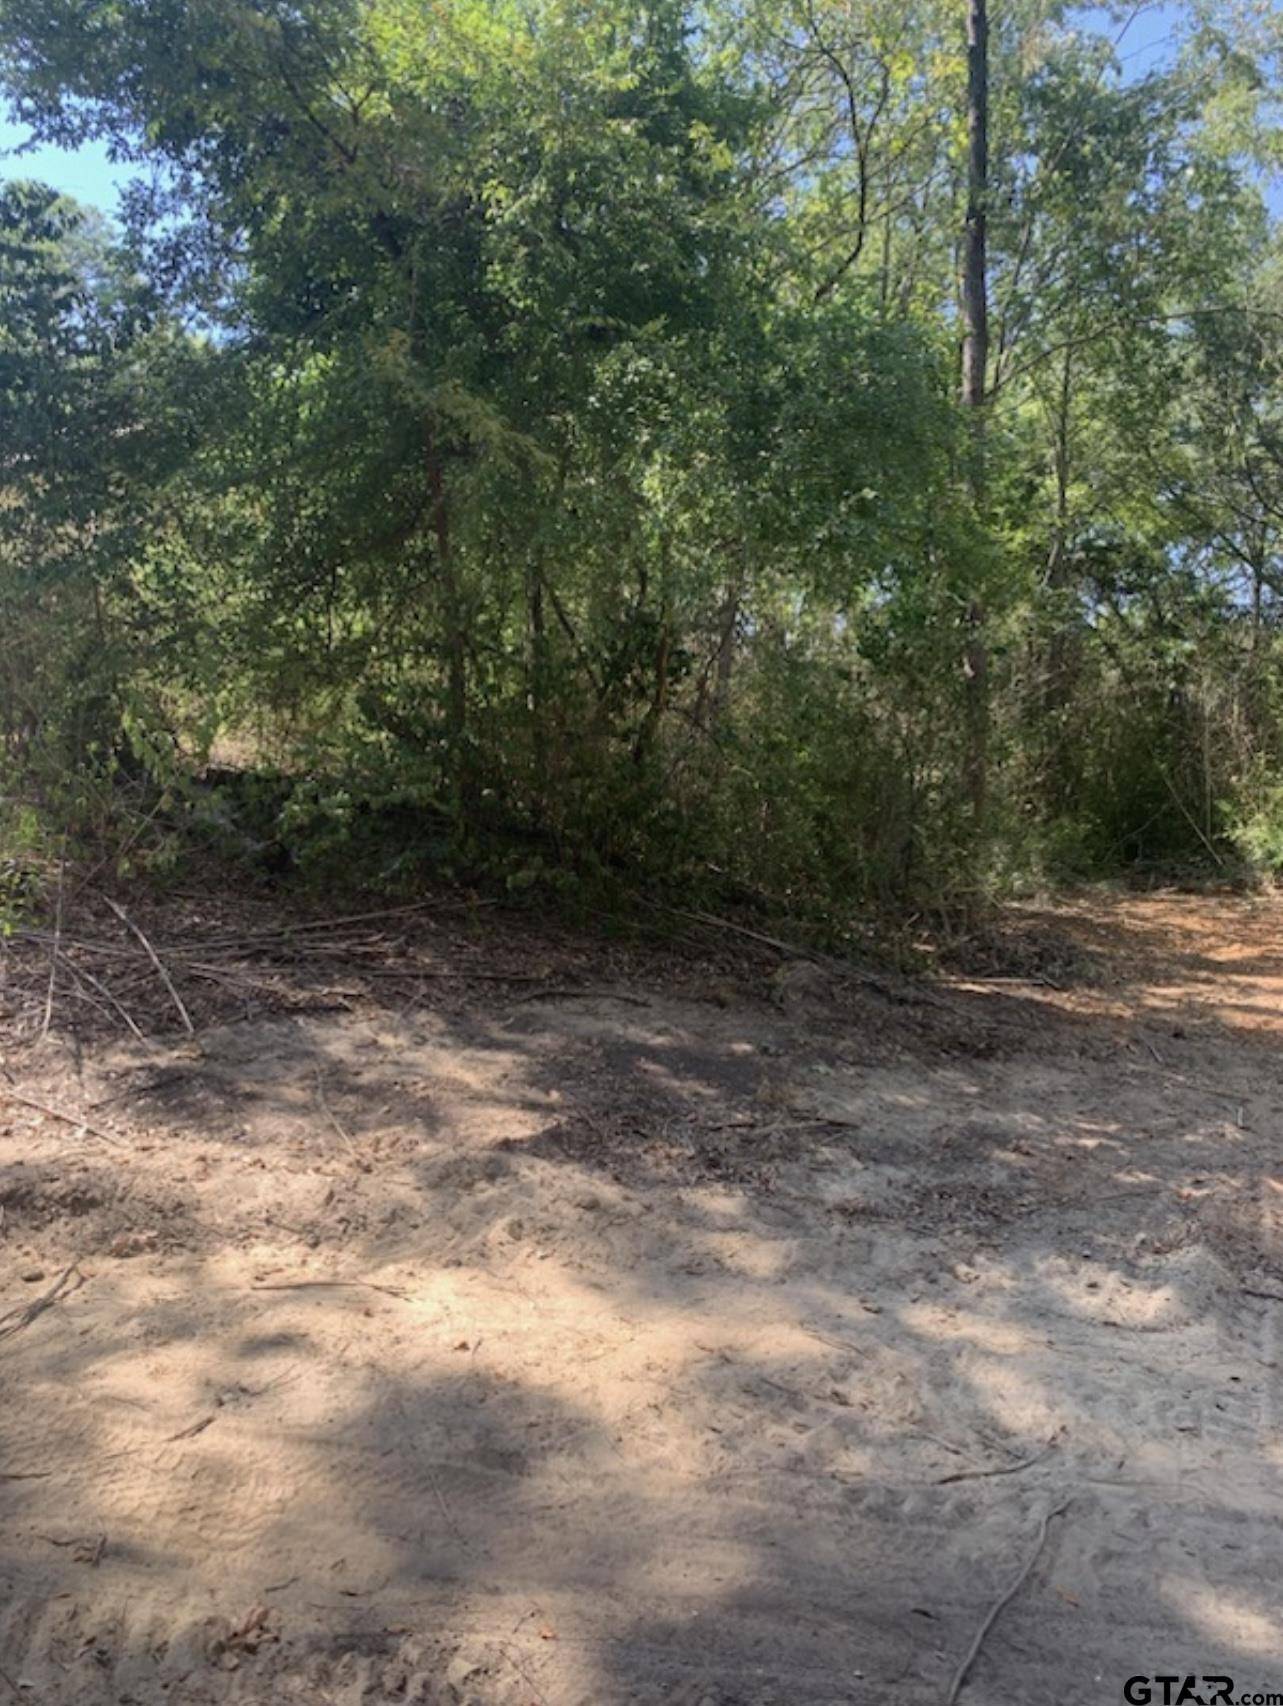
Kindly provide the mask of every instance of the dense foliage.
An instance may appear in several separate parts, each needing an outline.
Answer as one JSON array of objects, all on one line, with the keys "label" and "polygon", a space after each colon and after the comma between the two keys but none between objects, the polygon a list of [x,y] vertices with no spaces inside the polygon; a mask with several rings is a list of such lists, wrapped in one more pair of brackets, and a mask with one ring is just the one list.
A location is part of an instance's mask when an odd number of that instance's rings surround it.
[{"label": "dense foliage", "polygon": [[1190,7],[1161,70],[1125,75],[1126,14],[1102,36],[1052,0],[1015,0],[988,24],[987,339],[978,394],[959,398],[959,258],[978,195],[969,167],[965,7],[956,0],[439,0],[0,0],[4,85],[34,135],[66,143],[104,137],[140,166],[120,230],[18,180],[0,193],[0,721],[6,795],[72,834],[100,833],[123,784],[151,825],[228,824],[190,786],[212,757],[260,772],[259,793],[233,801],[240,834],[385,881],[486,864],[512,886],[601,880],[748,899],[841,922],[860,908],[957,905],[1017,881],[1146,865],[1283,865],[1283,249],[1268,210],[1283,32],[1269,9]]}]

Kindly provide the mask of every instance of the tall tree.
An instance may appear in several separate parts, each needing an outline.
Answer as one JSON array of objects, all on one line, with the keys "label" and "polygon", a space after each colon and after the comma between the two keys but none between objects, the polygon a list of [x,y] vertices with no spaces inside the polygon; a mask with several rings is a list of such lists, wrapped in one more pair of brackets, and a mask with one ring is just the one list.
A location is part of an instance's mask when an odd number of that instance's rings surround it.
[{"label": "tall tree", "polygon": [[961,397],[965,408],[976,411],[977,422],[986,400],[989,337],[988,320],[987,236],[989,181],[989,25],[987,0],[967,0],[966,210],[963,238],[961,302],[963,331]]},{"label": "tall tree", "polygon": [[[967,0],[967,188],[963,248],[961,305],[963,326],[961,395],[972,422],[969,475],[976,510],[981,513],[985,500],[985,413],[989,354],[987,244],[989,181],[989,26],[987,0]],[[975,828],[984,828],[988,788],[989,748],[989,661],[983,600],[977,593],[969,599],[966,611],[968,633],[964,661],[968,725],[967,782]]]}]

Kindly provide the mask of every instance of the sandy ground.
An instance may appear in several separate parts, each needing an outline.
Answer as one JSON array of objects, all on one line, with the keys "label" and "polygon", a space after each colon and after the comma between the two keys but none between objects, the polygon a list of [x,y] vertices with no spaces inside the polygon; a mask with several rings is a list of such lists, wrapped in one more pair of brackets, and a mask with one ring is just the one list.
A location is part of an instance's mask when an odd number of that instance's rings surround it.
[{"label": "sandy ground", "polygon": [[[44,1039],[10,1037],[0,1092],[0,1690],[37,1706],[230,1702],[410,1706],[817,1706],[840,1702],[940,1703],[986,1614],[1046,1536],[1030,1572],[987,1636],[960,1693],[964,1706],[1115,1702],[1133,1672],[1212,1672],[1283,1690],[1283,1494],[1279,1364],[1283,1301],[1283,908],[1263,901],[1158,897],[1025,916],[1054,969],[937,984],[927,1001],[836,987],[819,975],[674,977],[658,952],[619,981],[617,962],[598,967],[593,994],[429,983],[376,987],[292,966],[293,1008],[256,1003],[151,1041],[72,1030],[59,1009]],[[485,941],[460,926],[413,951],[484,959]]]}]

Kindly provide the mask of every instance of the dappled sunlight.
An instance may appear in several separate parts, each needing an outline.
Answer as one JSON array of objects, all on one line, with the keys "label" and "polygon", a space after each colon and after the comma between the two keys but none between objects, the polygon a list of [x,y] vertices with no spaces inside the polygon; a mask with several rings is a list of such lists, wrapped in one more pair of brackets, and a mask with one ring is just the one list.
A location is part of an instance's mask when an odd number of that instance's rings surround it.
[{"label": "dappled sunlight", "polygon": [[[848,1062],[842,1025],[793,1031],[775,1012],[735,1013],[651,992],[647,1020],[608,998],[396,1019],[387,1013],[232,1026],[157,1059],[118,1049],[78,1095],[110,1097],[125,1147],[119,1157],[21,1122],[0,1162],[15,1294],[26,1271],[80,1261],[85,1284],[0,1349],[31,1402],[0,1411],[0,1449],[15,1515],[0,1560],[40,1606],[21,1671],[55,1701],[81,1644],[127,1599],[143,1626],[169,1629],[163,1656],[128,1660],[167,1683],[208,1667],[208,1626],[223,1664],[283,1677],[307,1699],[360,1683],[383,1706],[382,1675],[486,1677],[486,1703],[631,1701],[627,1679],[641,1660],[724,1706],[748,1674],[781,1697],[815,1698],[857,1668],[915,1706],[941,1699],[950,1669],[1054,1502],[1071,1499],[1008,1625],[1023,1650],[1072,1651],[1089,1626],[1121,1667],[1138,1641],[1159,1651],[1172,1618],[1240,1657],[1263,1656],[1269,1613],[1242,1576],[1271,1551],[1254,1522],[1282,1461],[1271,1429],[1272,1304],[1242,1297],[1244,1264],[1270,1261],[1277,1190],[1260,1134],[1225,1124],[1189,1091],[1131,1067],[1102,1084],[1100,1062],[1045,1038],[1006,1059]],[[1181,1547],[1225,1562],[1212,1591],[1181,1568]],[[261,1605],[272,1640],[235,1634]],[[1153,1544],[1153,1580],[1130,1586]],[[1101,1623],[1109,1598],[1130,1609]]]},{"label": "dappled sunlight", "polygon": [[1083,1150],[1090,1153],[1102,1150],[1111,1150],[1121,1153],[1126,1151],[1126,1144],[1121,1141],[1117,1127],[1102,1128],[1085,1121],[1080,1130],[1057,1134],[1052,1140],[1058,1147]]},{"label": "dappled sunlight", "polygon": [[1112,1270],[1095,1268],[1072,1272],[1045,1272],[1042,1278],[1057,1306],[1087,1320],[1093,1320],[1108,1326],[1154,1331],[1167,1327],[1183,1327],[1189,1324],[1190,1305],[1180,1276],[1165,1283],[1147,1286]]},{"label": "dappled sunlight", "polygon": [[950,1311],[924,1304],[905,1307],[898,1312],[898,1317],[909,1330],[928,1339],[944,1341],[960,1340],[977,1349],[997,1356],[1014,1357],[1031,1354],[1042,1343],[1032,1332],[1010,1322],[959,1311]]},{"label": "dappled sunlight", "polygon": [[[922,1091],[912,1091],[897,1087],[895,1088],[879,1088],[879,1102],[889,1108],[904,1110],[925,1111],[933,1107],[933,1098],[929,1093]],[[962,1094],[974,1094],[973,1090],[963,1089]]]},{"label": "dappled sunlight", "polygon": [[1259,1448],[1262,1459],[1276,1470],[1283,1471],[1283,1439],[1276,1437],[1268,1437],[1261,1442]]},{"label": "dappled sunlight", "polygon": [[960,1370],[988,1419],[1018,1438],[1048,1440],[1065,1425],[1067,1418],[1063,1406],[1046,1391],[1042,1383],[1028,1372],[1008,1360],[998,1361],[987,1355],[966,1354],[961,1360]]},{"label": "dappled sunlight", "polygon": [[1192,1576],[1166,1577],[1162,1585],[1163,1596],[1210,1641],[1215,1643],[1215,1651],[1241,1653],[1277,1664],[1283,1654],[1283,1610],[1263,1611],[1257,1594],[1239,1589],[1228,1591]]}]

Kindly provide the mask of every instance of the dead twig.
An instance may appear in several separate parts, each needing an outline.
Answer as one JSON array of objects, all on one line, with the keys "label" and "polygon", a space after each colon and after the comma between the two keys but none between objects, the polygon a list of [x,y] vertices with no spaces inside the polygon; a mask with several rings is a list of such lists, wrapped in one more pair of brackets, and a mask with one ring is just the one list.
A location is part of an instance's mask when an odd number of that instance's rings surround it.
[{"label": "dead twig", "polygon": [[664,907],[667,913],[711,929],[728,932],[771,948],[786,959],[802,959],[823,968],[847,983],[866,988],[894,1004],[933,1006],[953,1011],[953,1003],[922,987],[912,987],[906,982],[899,990],[876,974],[863,970],[847,960],[822,953],[703,911]]},{"label": "dead twig", "polygon": [[960,976],[956,981],[960,984],[968,984],[980,987],[993,986],[999,987],[1010,986],[1017,987],[1033,985],[1046,988],[1058,993],[1064,993],[1065,986],[1038,972],[1030,972],[1023,974],[1005,974]]},{"label": "dead twig", "polygon": [[424,1465],[429,1485],[437,1501],[447,1527],[456,1539],[461,1540],[462,1536],[434,1473],[430,1466]]},{"label": "dead twig", "polygon": [[68,992],[75,999],[93,1007],[96,1011],[109,1021],[112,1017],[110,1010],[81,984],[77,979]]},{"label": "dead twig", "polygon": [[366,1173],[371,1170],[370,1163],[360,1156],[353,1138],[339,1120],[331,1107],[325,1094],[322,1071],[320,1063],[314,1063],[314,1071],[317,1099],[320,1106],[330,1124],[346,1146],[355,1165]]},{"label": "dead twig", "polygon": [[54,952],[75,978],[83,981],[99,992],[117,1012],[126,1026],[137,1039],[146,1046],[150,1046],[142,1031],[126,1008],[104,983],[85,968],[77,964],[59,947],[55,947]]},{"label": "dead twig", "polygon": [[790,1386],[774,1379],[759,1369],[743,1362],[725,1349],[695,1341],[697,1346],[726,1366],[742,1370],[752,1380],[765,1385],[796,1401],[835,1403],[845,1407],[850,1401],[835,1391],[827,1393]]},{"label": "dead twig", "polygon": [[[82,952],[109,958],[132,960],[135,956],[135,950],[129,946],[70,936],[64,933],[61,938],[61,942]],[[36,928],[21,928],[12,933],[11,940],[39,945],[47,945],[53,941],[53,932]]]},{"label": "dead twig", "polygon": [[786,958],[803,959],[830,969],[845,970],[841,963],[805,947],[706,912],[667,907],[663,909],[672,915],[711,928],[734,934],[772,948]]},{"label": "dead twig", "polygon": [[1042,1449],[1028,1457],[1012,1463],[990,1468],[981,1468],[957,1471],[938,1478],[935,1485],[945,1485],[967,1480],[1000,1477],[1020,1472],[1045,1459],[1055,1447],[1055,1435]]},{"label": "dead twig", "polygon": [[123,1141],[104,1131],[77,1113],[72,1113],[8,1087],[1,1093],[10,1099],[83,1131],[114,1147],[124,1147]]},{"label": "dead twig", "polygon": [[1180,1077],[1169,1069],[1146,1066],[1143,1062],[1129,1061],[1125,1065],[1130,1071],[1163,1078],[1172,1088],[1190,1093],[1233,1103],[1241,1113],[1243,1108],[1240,1093],[1221,1090],[1209,1085],[1190,1082],[1188,1078]]},{"label": "dead twig", "polygon": [[213,982],[230,989],[259,989],[279,993],[281,983],[265,978],[255,978],[239,968],[235,969],[225,966],[217,966],[197,961],[186,961],[183,968],[190,976]]},{"label": "dead twig", "polygon": [[304,1280],[289,1282],[267,1282],[254,1284],[249,1289],[253,1291],[279,1291],[304,1289],[359,1288],[376,1291],[403,1301],[408,1300],[408,1294],[402,1290],[360,1280],[331,1279],[327,1280]]},{"label": "dead twig", "polygon": [[851,1342],[830,1335],[806,1323],[802,1323],[802,1330],[811,1337],[835,1349],[841,1350],[857,1356],[864,1356],[867,1352]]},{"label": "dead twig", "polygon": [[575,999],[606,999],[641,1007],[650,1007],[652,1003],[649,998],[612,989],[583,987],[547,987],[533,989],[517,995],[513,999],[518,1002],[528,1002],[542,1000]]},{"label": "dead twig", "polygon": [[1052,1520],[1067,1511],[1070,1501],[1066,1500],[1048,1511],[1043,1517],[1035,1545],[1026,1561],[1011,1583],[992,1605],[982,1621],[964,1657],[955,1672],[945,1697],[944,1706],[956,1706],[957,1701],[987,1637],[1001,1613],[1016,1595],[1033,1570],[1044,1548]]},{"label": "dead twig", "polygon": [[494,898],[462,898],[452,901],[432,901],[408,904],[392,908],[379,909],[352,915],[307,921],[283,927],[291,931],[304,931],[332,929],[386,918],[426,912],[430,913],[478,910],[499,905],[500,901]]},{"label": "dead twig", "polygon": [[[355,924],[415,914],[465,910],[475,910],[500,904],[497,899],[478,899],[453,902],[423,902],[338,917],[292,922],[262,930],[202,939],[193,945],[201,953],[222,950],[233,950],[306,933],[332,931]],[[165,952],[180,954],[188,950],[182,945],[161,944]]]},{"label": "dead twig", "polygon": [[454,979],[464,982],[488,982],[502,984],[535,984],[541,982],[540,975],[508,971],[488,971],[466,966],[436,967],[432,966],[408,965],[404,967],[382,966],[361,966],[352,968],[353,977],[365,980],[374,979],[394,980],[399,982],[436,979]]},{"label": "dead twig", "polygon": [[162,1443],[171,1443],[186,1440],[194,1437],[207,1429],[217,1418],[216,1414],[211,1413],[188,1427],[166,1438]]},{"label": "dead twig", "polygon": [[[86,1282],[76,1263],[72,1263],[62,1273],[52,1287],[23,1306],[8,1311],[0,1317],[0,1340],[16,1335],[58,1302],[71,1295]],[[77,1283],[68,1285],[73,1275]]]},{"label": "dead twig", "polygon": [[195,1035],[195,1029],[187,1009],[168,971],[140,927],[133,921],[121,906],[109,897],[104,896],[107,905],[138,940],[165,986],[188,1034]]}]

